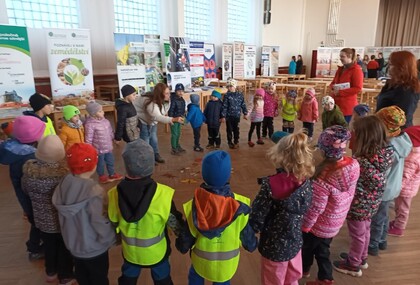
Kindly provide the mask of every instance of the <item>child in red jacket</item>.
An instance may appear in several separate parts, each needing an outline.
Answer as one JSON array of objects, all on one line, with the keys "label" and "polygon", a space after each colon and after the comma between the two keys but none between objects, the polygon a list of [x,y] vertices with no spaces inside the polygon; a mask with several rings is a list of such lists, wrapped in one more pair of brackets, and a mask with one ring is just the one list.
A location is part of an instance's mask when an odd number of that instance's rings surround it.
[{"label": "child in red jacket", "polygon": [[303,121],[303,126],[306,130],[309,138],[309,142],[311,142],[313,137],[314,123],[318,121],[319,116],[318,109],[318,103],[315,97],[315,88],[308,88],[305,93],[305,95],[298,111],[298,120]]}]

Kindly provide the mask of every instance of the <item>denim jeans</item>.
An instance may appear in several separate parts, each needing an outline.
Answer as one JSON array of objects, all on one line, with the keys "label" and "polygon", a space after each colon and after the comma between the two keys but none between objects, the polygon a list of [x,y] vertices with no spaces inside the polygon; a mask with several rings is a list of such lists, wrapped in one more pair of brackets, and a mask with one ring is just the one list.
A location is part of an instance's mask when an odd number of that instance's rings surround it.
[{"label": "denim jeans", "polygon": [[[169,261],[170,260],[166,259],[157,264],[157,265],[149,267],[151,270],[152,279],[155,281],[168,280],[165,283],[171,284],[172,282],[169,280],[171,279],[170,274],[170,266]],[[133,264],[125,260],[122,266],[122,277],[135,278],[137,279],[140,275],[141,274],[142,266],[135,264]]]},{"label": "denim jeans", "polygon": [[157,133],[157,124],[152,126],[152,125],[141,124],[143,125],[141,127],[140,138],[151,145],[154,151],[155,157],[158,153],[159,154],[158,142]]},{"label": "denim jeans", "polygon": [[[188,284],[191,285],[204,285],[205,283],[205,282],[204,278],[199,275],[191,265],[188,276]],[[223,282],[213,282],[213,285],[230,285],[230,280]]]},{"label": "denim jeans", "polygon": [[387,239],[388,228],[389,218],[388,209],[389,211],[389,205],[390,201],[382,201],[376,214],[372,216],[371,223],[370,238],[370,242],[369,247],[374,248],[378,248],[380,243],[384,243]]},{"label": "denim jeans", "polygon": [[113,153],[111,152],[107,153],[101,154],[98,155],[97,172],[98,176],[103,176],[105,172],[105,164],[108,172],[109,177],[110,176],[115,174],[114,165],[114,160]]}]

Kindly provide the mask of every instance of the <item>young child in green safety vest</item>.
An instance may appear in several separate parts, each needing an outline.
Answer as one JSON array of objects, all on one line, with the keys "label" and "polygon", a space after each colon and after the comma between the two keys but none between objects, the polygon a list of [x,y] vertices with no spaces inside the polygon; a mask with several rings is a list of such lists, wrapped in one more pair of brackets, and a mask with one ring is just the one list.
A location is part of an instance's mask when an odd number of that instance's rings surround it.
[{"label": "young child in green safety vest", "polygon": [[188,277],[188,285],[204,284],[204,280],[208,280],[218,284],[229,284],[238,267],[241,243],[246,250],[253,252],[257,246],[257,239],[254,232],[248,223],[248,219],[250,211],[250,199],[232,192],[229,182],[231,171],[231,162],[229,154],[225,151],[218,150],[208,153],[202,160],[202,174],[204,182],[194,193],[194,199],[184,204],[184,209],[189,229],[189,233],[177,239],[177,249],[182,253],[186,253],[190,248],[192,265]]},{"label": "young child in green safety vest", "polygon": [[171,250],[167,226],[178,236],[183,232],[186,226],[182,218],[182,214],[178,212],[172,200],[175,190],[165,185],[155,182],[151,177],[154,171],[155,159],[154,152],[151,146],[143,140],[139,139],[127,144],[122,155],[126,170],[126,178],[108,192],[109,201],[108,210],[109,219],[116,227],[116,231],[121,235],[122,249],[124,261],[122,268],[122,274],[118,280],[118,285],[135,285],[143,268],[151,268],[153,284],[162,285],[172,285],[170,270],[169,257]]},{"label": "young child in green safety vest", "polygon": [[283,122],[283,130],[284,132],[293,133],[294,131],[294,121],[297,115],[298,108],[298,104],[296,100],[297,96],[297,94],[296,90],[291,90],[287,92],[286,96],[287,97],[282,99],[280,103],[281,105],[282,112],[281,114]]}]

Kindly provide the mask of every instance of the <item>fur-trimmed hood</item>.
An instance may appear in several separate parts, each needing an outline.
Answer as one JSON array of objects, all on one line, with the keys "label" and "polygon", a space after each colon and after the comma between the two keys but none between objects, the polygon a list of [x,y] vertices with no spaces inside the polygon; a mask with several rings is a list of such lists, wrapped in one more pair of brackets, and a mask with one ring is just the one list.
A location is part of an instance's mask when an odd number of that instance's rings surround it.
[{"label": "fur-trimmed hood", "polygon": [[64,160],[56,163],[49,163],[36,159],[32,159],[27,161],[23,167],[23,171],[28,177],[37,179],[50,178],[62,177],[70,172],[68,168]]}]

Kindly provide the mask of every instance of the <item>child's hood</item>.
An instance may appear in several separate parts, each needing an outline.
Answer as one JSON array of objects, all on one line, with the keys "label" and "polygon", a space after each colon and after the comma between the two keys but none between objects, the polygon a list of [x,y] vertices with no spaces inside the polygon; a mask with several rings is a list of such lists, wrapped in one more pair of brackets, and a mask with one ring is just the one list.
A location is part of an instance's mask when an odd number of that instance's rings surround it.
[{"label": "child's hood", "polygon": [[23,115],[36,117],[37,118],[45,122],[47,122],[47,116],[42,117],[42,118],[38,116],[35,112],[31,111],[25,111],[24,110]]},{"label": "child's hood", "polygon": [[7,140],[0,145],[0,163],[2,164],[9,165],[14,163],[20,160],[26,156],[34,154],[36,150],[36,148],[30,145],[20,143],[20,142],[14,139],[9,139],[11,140]]},{"label": "child's hood", "polygon": [[294,176],[283,171],[279,171],[277,174],[269,177],[269,184],[271,189],[272,195],[274,199],[285,199],[289,197],[301,184]]},{"label": "child's hood", "polygon": [[394,155],[398,155],[400,158],[404,158],[408,156],[412,149],[412,143],[409,137],[406,133],[401,133],[399,136],[395,137],[390,140],[390,144],[394,147]]}]

